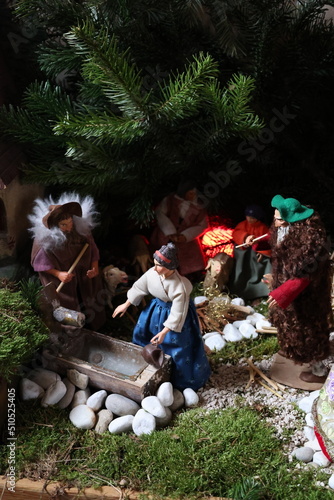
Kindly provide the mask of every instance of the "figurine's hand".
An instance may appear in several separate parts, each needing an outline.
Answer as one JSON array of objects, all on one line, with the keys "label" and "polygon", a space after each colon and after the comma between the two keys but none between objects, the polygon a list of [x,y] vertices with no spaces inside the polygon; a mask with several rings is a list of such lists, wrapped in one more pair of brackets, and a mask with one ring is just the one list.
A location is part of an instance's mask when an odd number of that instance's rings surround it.
[{"label": "figurine's hand", "polygon": [[162,343],[165,337],[167,332],[164,332],[162,331],[160,332],[152,338],[150,342],[155,345],[158,345]]},{"label": "figurine's hand", "polygon": [[268,307],[270,309],[271,309],[277,306],[278,305],[277,301],[272,297],[270,295],[267,301]]},{"label": "figurine's hand", "polygon": [[74,274],[66,272],[59,272],[57,276],[60,281],[66,283],[70,282],[73,279],[74,275]]},{"label": "figurine's hand", "polygon": [[92,278],[96,277],[99,273],[98,269],[94,268],[93,268],[89,270],[88,270],[86,274],[88,278],[92,279]]},{"label": "figurine's hand", "polygon": [[271,273],[268,273],[263,276],[262,282],[266,284],[271,291],[273,287],[273,277]]},{"label": "figurine's hand", "polygon": [[259,253],[257,253],[257,262],[259,262],[260,263],[263,259],[263,254]]},{"label": "figurine's hand", "polygon": [[120,315],[122,317],[125,313],[130,304],[131,303],[127,301],[122,304],[116,307],[116,308],[113,313],[112,317],[114,318],[118,315]]},{"label": "figurine's hand", "polygon": [[251,245],[254,239],[254,235],[249,235],[245,238],[245,242],[244,243],[249,246],[250,245]]}]

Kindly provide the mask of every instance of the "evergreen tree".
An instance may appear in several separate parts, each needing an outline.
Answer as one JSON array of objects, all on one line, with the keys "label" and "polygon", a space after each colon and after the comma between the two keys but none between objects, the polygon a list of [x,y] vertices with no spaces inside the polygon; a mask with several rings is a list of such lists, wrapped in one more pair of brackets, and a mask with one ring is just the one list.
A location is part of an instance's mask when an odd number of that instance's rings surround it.
[{"label": "evergreen tree", "polygon": [[[274,193],[299,197],[323,210],[332,205],[331,189],[333,178],[330,160],[333,152],[331,106],[333,99],[334,27],[325,16],[326,6],[334,3],[315,0],[294,3],[289,0],[194,0],[188,1],[115,0],[77,2],[63,1],[19,0],[15,13],[23,21],[33,23],[37,35],[34,40],[39,65],[47,80],[35,82],[26,89],[20,108],[3,108],[0,118],[2,130],[26,145],[30,161],[24,170],[29,179],[62,189],[75,189],[93,194],[105,207],[120,206],[120,214],[127,206],[134,220],[145,223],[151,218],[152,204],[175,187],[180,176],[190,176],[196,179],[211,211],[216,213],[233,200],[237,200],[241,214],[246,203],[256,201],[268,204]],[[238,165],[242,175],[229,176],[226,172],[227,165]]]},{"label": "evergreen tree", "polygon": [[[190,27],[181,2],[160,5],[152,2],[88,2],[80,4],[73,2],[25,2],[19,2],[18,12],[19,16],[34,15],[32,22],[39,27],[43,22],[53,27],[52,34],[38,48],[38,60],[49,81],[32,83],[26,90],[20,108],[3,109],[1,115],[2,129],[24,144],[31,160],[25,171],[29,180],[90,193],[102,200],[123,196],[130,202],[130,216],[141,223],[148,222],[152,213],[152,204],[158,196],[174,188],[181,175],[193,177],[203,185],[208,179],[208,172],[221,171],[232,157],[228,150],[234,141],[254,136],[261,129],[261,121],[250,107],[251,94],[254,89],[253,78],[239,74],[231,74],[228,81],[221,82],[218,62],[198,44],[191,46]],[[66,88],[54,84],[55,78],[64,71],[73,75]],[[179,32],[178,48],[165,61],[166,43],[170,40],[175,41]],[[166,41],[157,43],[158,35]]]}]

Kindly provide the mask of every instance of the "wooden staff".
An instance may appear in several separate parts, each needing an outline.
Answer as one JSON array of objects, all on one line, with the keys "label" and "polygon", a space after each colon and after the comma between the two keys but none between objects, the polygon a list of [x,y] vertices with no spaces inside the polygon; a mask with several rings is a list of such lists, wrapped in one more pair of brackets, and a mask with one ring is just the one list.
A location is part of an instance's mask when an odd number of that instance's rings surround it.
[{"label": "wooden staff", "polygon": [[[72,273],[76,266],[86,250],[89,246],[89,245],[90,244],[86,243],[73,263],[67,272],[70,273]],[[61,282],[58,286],[56,290],[58,292],[61,290],[65,283],[66,282]]]},{"label": "wooden staff", "polygon": [[235,248],[239,248],[244,246],[253,245],[253,243],[254,243],[259,240],[268,236],[268,233],[265,234],[260,236],[256,238],[250,243],[245,243],[235,246]]}]

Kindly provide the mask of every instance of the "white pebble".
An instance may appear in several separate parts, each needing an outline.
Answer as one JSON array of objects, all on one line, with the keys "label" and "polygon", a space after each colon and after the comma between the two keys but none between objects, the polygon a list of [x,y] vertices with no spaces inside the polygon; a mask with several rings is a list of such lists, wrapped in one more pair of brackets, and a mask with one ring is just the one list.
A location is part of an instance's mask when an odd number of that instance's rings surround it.
[{"label": "white pebble", "polygon": [[46,407],[50,405],[54,405],[58,403],[64,396],[66,393],[67,389],[64,383],[60,380],[58,380],[49,386],[44,395],[42,399],[41,404],[42,407]]},{"label": "white pebble", "polygon": [[332,489],[334,489],[334,474],[332,474],[329,479],[328,484],[328,486]]},{"label": "white pebble", "polygon": [[156,427],[156,422],[155,418],[152,414],[147,412],[143,409],[139,409],[134,418],[132,424],[132,428],[134,432],[137,436],[144,434],[150,434],[155,431]]},{"label": "white pebble", "polygon": [[264,317],[263,315],[259,315],[259,313],[254,313],[247,316],[246,319],[247,320],[254,326],[256,325],[257,321],[261,320],[259,319],[264,319]]},{"label": "white pebble", "polygon": [[132,431],[132,424],[134,419],[134,415],[125,415],[115,419],[110,423],[108,428],[109,432],[113,434],[117,434],[126,433]]},{"label": "white pebble", "polygon": [[305,438],[309,441],[313,441],[314,440],[316,436],[315,435],[314,428],[308,426],[304,426],[304,434]]},{"label": "white pebble", "polygon": [[94,427],[96,422],[96,416],[93,410],[86,405],[79,405],[71,410],[69,417],[73,425],[78,428],[83,429],[90,429]]},{"label": "white pebble", "polygon": [[156,417],[163,418],[165,418],[167,413],[165,408],[160,401],[157,396],[146,396],[141,402],[142,408],[151,414]]},{"label": "white pebble", "polygon": [[242,324],[245,323],[251,324],[250,321],[246,320],[238,320],[233,322],[232,321],[232,325],[239,329]]},{"label": "white pebble", "polygon": [[79,390],[74,394],[72,402],[72,408],[82,404],[86,404],[87,400],[89,397],[91,393],[89,388],[84,389],[86,390]]},{"label": "white pebble", "polygon": [[42,387],[33,381],[26,378],[22,378],[20,382],[20,396],[23,401],[33,400],[42,397],[45,391]]},{"label": "white pebble", "polygon": [[95,411],[99,411],[102,407],[107,396],[107,392],[105,390],[101,390],[94,393],[88,398],[86,403],[88,407],[92,408],[94,412]]},{"label": "white pebble", "polygon": [[252,338],[256,338],[258,335],[253,325],[246,322],[247,323],[243,323],[239,328],[239,330],[243,337],[248,339]]},{"label": "white pebble", "polygon": [[265,319],[261,319],[256,322],[256,329],[258,329],[267,328],[272,326],[271,322]]},{"label": "white pebble", "polygon": [[308,447],[301,447],[296,449],[292,452],[292,456],[296,456],[294,457],[298,460],[306,463],[312,461],[314,454],[315,453],[313,449]]},{"label": "white pebble", "polygon": [[231,324],[226,324],[223,330],[225,340],[228,341],[234,342],[242,340],[242,335],[238,329],[234,326]]},{"label": "white pebble", "polygon": [[328,467],[330,464],[331,463],[322,451],[318,451],[314,453],[313,458],[313,462],[323,467]]},{"label": "white pebble", "polygon": [[231,301],[231,305],[232,304],[240,306],[245,306],[245,302],[244,299],[243,299],[239,297],[235,298],[234,297]]},{"label": "white pebble", "polygon": [[132,400],[122,395],[118,394],[110,394],[107,398],[105,404],[106,408],[114,414],[119,416],[130,415],[135,415],[140,408],[139,404]]},{"label": "white pebble", "polygon": [[308,426],[313,427],[314,427],[314,421],[313,414],[311,413],[307,413],[305,417],[305,421]]},{"label": "white pebble", "polygon": [[211,336],[204,341],[205,345],[212,351],[217,350],[215,351],[219,351],[225,347],[226,343],[224,339],[221,334],[217,333],[216,335]]},{"label": "white pebble", "polygon": [[28,373],[27,378],[33,381],[39,385],[44,389],[46,389],[53,383],[61,379],[60,375],[53,371],[41,368],[37,368]]},{"label": "white pebble", "polygon": [[61,409],[65,409],[66,408],[70,405],[73,400],[76,388],[72,382],[70,382],[67,378],[63,378],[63,382],[65,385],[67,390],[65,395],[63,397],[58,403],[58,407]]},{"label": "white pebble", "polygon": [[168,407],[172,405],[174,400],[173,391],[173,385],[169,382],[163,382],[158,388],[156,395],[159,400],[163,406]]},{"label": "white pebble", "polygon": [[193,407],[197,405],[199,401],[199,397],[195,391],[194,390],[190,388],[187,388],[183,390],[183,394],[186,408],[191,407]]},{"label": "white pebble", "polygon": [[211,331],[213,332],[209,332],[205,333],[202,337],[204,341],[205,340],[212,336],[214,336],[220,333],[216,331]]}]

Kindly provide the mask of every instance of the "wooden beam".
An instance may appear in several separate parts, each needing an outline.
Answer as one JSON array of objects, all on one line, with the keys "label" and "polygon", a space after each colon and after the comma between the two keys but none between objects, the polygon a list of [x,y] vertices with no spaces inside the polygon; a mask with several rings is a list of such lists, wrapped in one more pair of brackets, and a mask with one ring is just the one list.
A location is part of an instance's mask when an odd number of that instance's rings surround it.
[{"label": "wooden beam", "polygon": [[[54,500],[138,500],[143,493],[123,488],[118,488],[111,486],[104,486],[96,489],[92,488],[86,488],[82,490],[75,488],[68,488],[63,486],[58,483],[51,483],[39,481],[34,481],[27,479],[21,479],[16,482],[15,489],[15,493],[7,489],[6,479],[0,478],[0,500],[28,500],[50,500],[51,497]],[[232,500],[225,497],[205,497],[205,500]],[[150,494],[146,496],[150,499]]]}]

